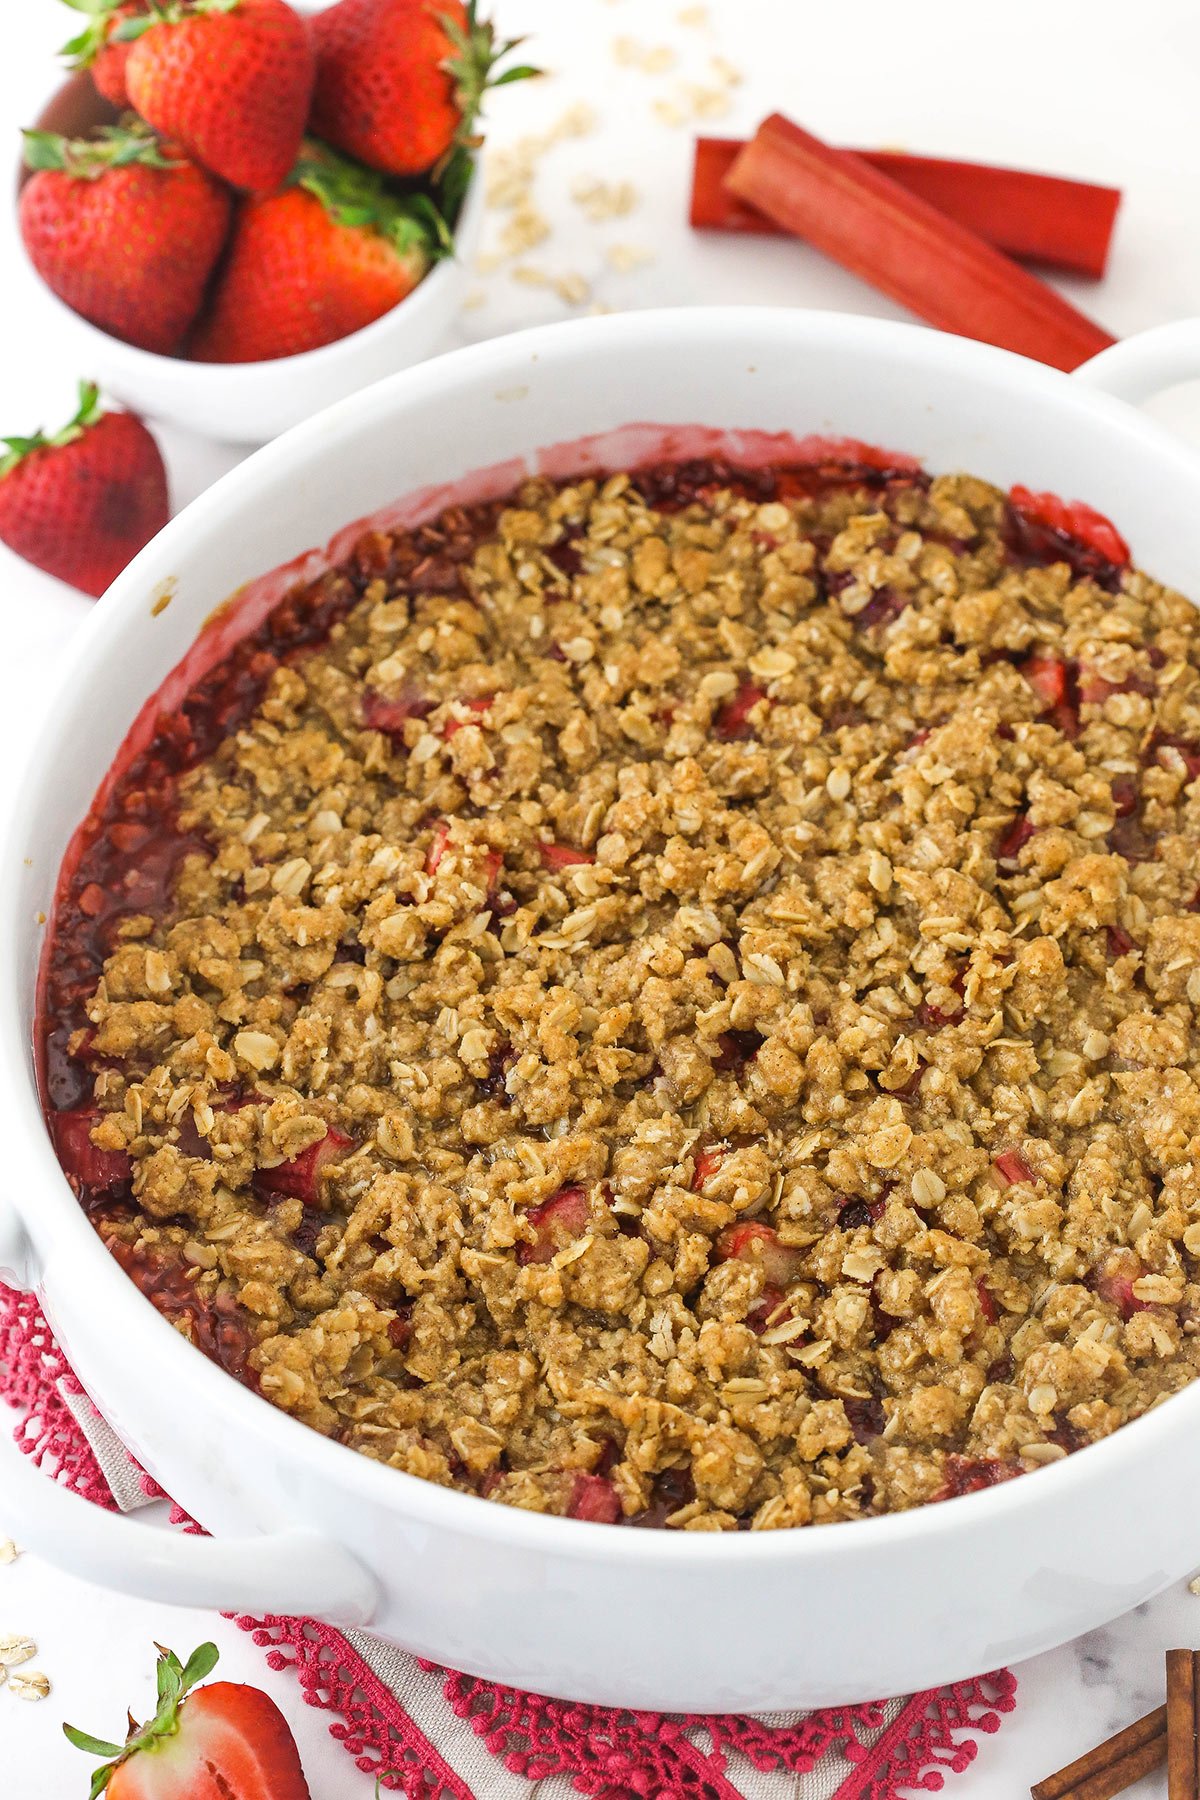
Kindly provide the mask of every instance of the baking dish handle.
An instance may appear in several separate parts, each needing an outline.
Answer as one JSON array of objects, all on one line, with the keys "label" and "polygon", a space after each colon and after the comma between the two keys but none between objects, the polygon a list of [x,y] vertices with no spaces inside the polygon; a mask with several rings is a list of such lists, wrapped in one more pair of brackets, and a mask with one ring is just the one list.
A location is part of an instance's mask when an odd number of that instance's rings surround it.
[{"label": "baking dish handle", "polygon": [[1124,339],[1092,358],[1074,372],[1076,378],[1101,391],[1138,406],[1166,388],[1200,377],[1200,319],[1185,319],[1158,326]]},{"label": "baking dish handle", "polygon": [[210,1538],[166,1529],[100,1508],[39,1473],[6,1429],[0,1428],[0,1497],[5,1531],[60,1569],[117,1591],[158,1602],[236,1612],[313,1616],[338,1625],[364,1625],[372,1618],[378,1598],[374,1580],[345,1548],[315,1531],[299,1529],[235,1539]]}]

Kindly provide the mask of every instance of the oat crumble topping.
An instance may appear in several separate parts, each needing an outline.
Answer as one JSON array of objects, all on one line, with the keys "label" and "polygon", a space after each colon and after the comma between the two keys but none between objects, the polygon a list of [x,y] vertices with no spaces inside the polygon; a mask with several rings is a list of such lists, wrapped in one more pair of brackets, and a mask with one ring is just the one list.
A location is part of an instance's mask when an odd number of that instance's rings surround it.
[{"label": "oat crumble topping", "polygon": [[290,601],[286,620],[153,758],[125,777],[60,900],[50,969],[46,1081],[58,1151],[100,1233],[153,1301],[208,1354],[306,1424],[398,1469],[537,1511],[699,1530],[800,1526],[911,1507],[1035,1469],[1108,1433],[1196,1376],[1200,1261],[1200,622],[1190,603],[1133,568],[1023,523],[1003,494],[977,479],[868,469],[824,481],[706,467],[525,488],[507,504],[453,511],[417,533],[366,537],[351,560]]}]

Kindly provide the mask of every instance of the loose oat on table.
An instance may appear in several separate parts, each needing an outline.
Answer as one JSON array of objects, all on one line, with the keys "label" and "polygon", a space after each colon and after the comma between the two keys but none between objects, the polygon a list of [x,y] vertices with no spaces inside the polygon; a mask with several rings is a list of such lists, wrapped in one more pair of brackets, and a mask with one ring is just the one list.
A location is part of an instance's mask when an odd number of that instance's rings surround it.
[{"label": "loose oat on table", "polygon": [[400,1470],[536,1511],[712,1531],[804,1525],[902,1509],[1034,1470],[1102,1437],[1196,1376],[1200,1240],[1200,623],[1186,600],[1128,566],[1112,529],[1089,548],[977,479],[871,468],[746,474],[701,465],[571,484],[530,483],[508,503],[453,510],[417,532],[366,536],[348,561],[290,599],[118,781],[58,909],[46,1011],[48,1096],[57,1148],[96,1226],[133,1280],[208,1355],[307,1425]]},{"label": "loose oat on table", "polygon": [[43,1671],[12,1671],[8,1677],[8,1688],[13,1697],[29,1702],[38,1702],[48,1697],[51,1691],[51,1682]]}]

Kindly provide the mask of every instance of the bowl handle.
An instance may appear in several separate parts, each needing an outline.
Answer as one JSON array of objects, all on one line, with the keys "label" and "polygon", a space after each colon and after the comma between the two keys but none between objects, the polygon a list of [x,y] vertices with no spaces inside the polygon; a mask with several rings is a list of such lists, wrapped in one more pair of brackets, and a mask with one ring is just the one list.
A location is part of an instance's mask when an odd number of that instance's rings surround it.
[{"label": "bowl handle", "polygon": [[162,1528],[103,1509],[39,1473],[6,1429],[0,1429],[0,1480],[5,1528],[23,1547],[35,1551],[58,1568],[111,1589],[153,1601],[237,1612],[313,1616],[341,1626],[367,1624],[376,1609],[378,1595],[373,1579],[343,1546],[313,1530],[291,1529],[244,1538],[210,1538]]},{"label": "bowl handle", "polygon": [[1185,319],[1158,326],[1124,339],[1089,360],[1074,372],[1076,378],[1117,398],[1138,406],[1171,385],[1200,378],[1200,320]]}]

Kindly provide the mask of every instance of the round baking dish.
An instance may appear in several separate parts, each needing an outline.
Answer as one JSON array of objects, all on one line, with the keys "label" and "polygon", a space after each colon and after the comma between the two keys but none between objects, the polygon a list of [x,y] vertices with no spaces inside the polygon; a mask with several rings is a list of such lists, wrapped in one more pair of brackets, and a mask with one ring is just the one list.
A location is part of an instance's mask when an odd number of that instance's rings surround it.
[{"label": "round baking dish", "polygon": [[933,471],[958,469],[1084,498],[1117,520],[1142,567],[1200,596],[1200,460],[1119,399],[1200,369],[1200,328],[1172,328],[1117,347],[1074,379],[964,340],[868,319],[765,309],[697,309],[582,321],[497,340],[403,373],[330,409],[246,462],[179,516],[122,576],[73,643],[48,723],[24,773],[0,868],[0,1089],[5,1151],[0,1266],[37,1291],[87,1390],[146,1467],[214,1536],[203,1540],[103,1514],[41,1479],[5,1439],[0,1455],[6,1522],[29,1545],[91,1578],[155,1598],[358,1622],[424,1656],[514,1685],[589,1701],[680,1711],[754,1710],[848,1702],[945,1682],[1044,1650],[1146,1599],[1196,1562],[1191,1496],[1200,1482],[1200,1385],[1077,1455],[1001,1487],[901,1515],[789,1532],[717,1535],[625,1530],[513,1510],[402,1475],[310,1432],[228,1378],[162,1321],[103,1249],[59,1170],[41,1118],[30,1048],[37,962],[63,850],[139,710],[183,661],[188,681],[289,587],[337,558],[351,520],[426,518],[455,498],[502,494],[532,467],[558,475],[695,452],[769,460],[773,434],[832,433],[914,453]]}]

